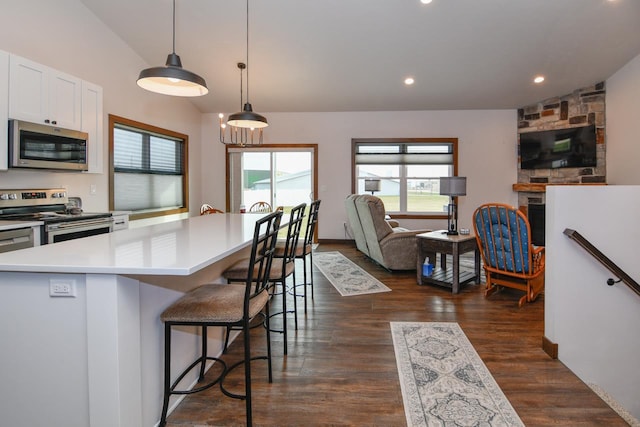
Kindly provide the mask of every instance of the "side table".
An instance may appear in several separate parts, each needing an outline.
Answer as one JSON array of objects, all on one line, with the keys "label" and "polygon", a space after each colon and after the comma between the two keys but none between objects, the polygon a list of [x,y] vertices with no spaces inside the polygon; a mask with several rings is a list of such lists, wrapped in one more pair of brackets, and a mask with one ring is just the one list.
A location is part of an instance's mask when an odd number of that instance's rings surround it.
[{"label": "side table", "polygon": [[[440,231],[417,234],[417,281],[418,285],[433,284],[452,288],[453,295],[459,293],[461,285],[471,281],[480,282],[480,253],[477,247],[475,234],[463,235],[449,235]],[[459,255],[471,251],[475,251],[474,270],[460,269],[459,262]],[[435,264],[437,253],[441,253],[440,268],[435,267],[431,276],[427,277],[422,275],[422,265],[426,257],[430,258],[430,263]],[[446,260],[446,254],[452,255],[452,266],[447,269]]]}]

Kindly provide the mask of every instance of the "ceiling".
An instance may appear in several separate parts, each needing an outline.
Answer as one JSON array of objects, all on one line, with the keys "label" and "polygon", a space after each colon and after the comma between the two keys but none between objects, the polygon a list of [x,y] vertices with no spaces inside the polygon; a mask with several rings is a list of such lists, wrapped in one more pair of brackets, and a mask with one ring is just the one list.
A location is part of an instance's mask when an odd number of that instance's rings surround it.
[{"label": "ceiling", "polygon": [[[521,107],[603,81],[640,53],[640,0],[435,0],[427,6],[416,0],[250,0],[249,71],[250,101],[257,112],[311,112],[482,109],[509,109]],[[209,88],[209,94],[192,100],[199,110],[208,113],[240,111],[240,77],[237,62],[246,62],[246,2],[242,0],[176,0],[176,53],[181,56],[183,67],[204,77]],[[163,65],[172,48],[172,0],[80,0],[151,66]],[[543,74],[547,80],[539,86],[531,82],[536,74]],[[408,75],[415,79],[415,85],[405,86],[403,81]],[[131,75],[133,85],[138,75]]]}]

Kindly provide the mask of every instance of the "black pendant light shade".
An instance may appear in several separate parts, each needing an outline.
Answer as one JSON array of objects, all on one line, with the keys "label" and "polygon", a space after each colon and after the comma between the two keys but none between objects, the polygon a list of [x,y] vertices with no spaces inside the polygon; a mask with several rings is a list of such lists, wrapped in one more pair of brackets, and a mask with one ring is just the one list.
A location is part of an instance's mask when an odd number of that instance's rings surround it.
[{"label": "black pendant light shade", "polygon": [[162,94],[175,96],[190,97],[201,96],[208,93],[208,89],[205,80],[198,75],[182,68],[180,57],[175,52],[175,0],[173,1],[173,52],[167,56],[166,66],[154,67],[142,70],[139,75],[137,82],[138,86],[150,91]]},{"label": "black pendant light shade", "polygon": [[235,113],[230,115],[228,119],[227,124],[235,127],[256,129],[263,128],[268,126],[267,119],[263,116],[259,114],[252,111],[252,107],[250,103],[245,103],[242,112]]}]

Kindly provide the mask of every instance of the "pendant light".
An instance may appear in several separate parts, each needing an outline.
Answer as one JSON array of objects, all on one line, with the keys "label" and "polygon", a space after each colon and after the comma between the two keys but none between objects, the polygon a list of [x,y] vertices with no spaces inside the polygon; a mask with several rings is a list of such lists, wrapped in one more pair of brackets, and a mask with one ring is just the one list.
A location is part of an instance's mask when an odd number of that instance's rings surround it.
[{"label": "pendant light", "polygon": [[246,3],[247,14],[246,19],[246,55],[247,89],[246,103],[245,103],[242,111],[237,113],[231,114],[227,122],[228,125],[241,128],[260,129],[268,126],[266,118],[258,113],[253,112],[249,97],[249,0],[247,0]]},{"label": "pendant light", "polygon": [[[224,123],[224,114],[220,113],[219,116],[219,120],[220,142],[226,145],[246,146],[247,145],[262,144],[263,138],[263,127],[257,128],[251,127],[247,128],[234,125],[229,126],[229,139],[226,136],[227,123]],[[240,107],[243,108],[243,73],[246,68],[246,64],[241,62],[237,63],[237,67],[240,71]],[[239,115],[244,113],[236,113],[235,116]],[[253,138],[257,135],[257,138]]]},{"label": "pendant light", "polygon": [[167,95],[188,97],[192,97],[205,95],[209,92],[205,81],[201,76],[182,68],[180,57],[175,52],[175,0],[173,0],[173,49],[172,53],[168,55],[165,66],[154,67],[142,70],[139,75],[137,82],[138,86],[149,91]]}]

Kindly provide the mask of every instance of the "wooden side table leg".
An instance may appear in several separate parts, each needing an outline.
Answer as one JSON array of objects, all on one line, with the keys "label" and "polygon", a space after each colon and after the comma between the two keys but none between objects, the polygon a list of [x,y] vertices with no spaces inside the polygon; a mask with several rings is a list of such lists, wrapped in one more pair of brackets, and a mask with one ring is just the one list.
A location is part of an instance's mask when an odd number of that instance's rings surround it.
[{"label": "wooden side table leg", "polygon": [[452,288],[452,294],[458,294],[460,289],[459,278],[459,248],[457,243],[453,243],[452,258],[453,267]]}]

